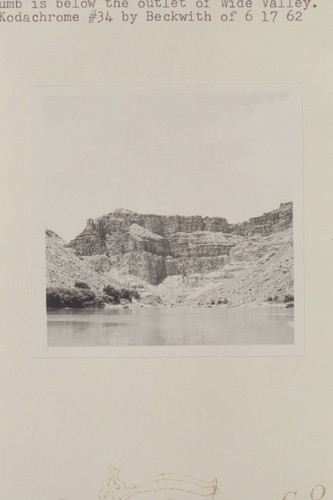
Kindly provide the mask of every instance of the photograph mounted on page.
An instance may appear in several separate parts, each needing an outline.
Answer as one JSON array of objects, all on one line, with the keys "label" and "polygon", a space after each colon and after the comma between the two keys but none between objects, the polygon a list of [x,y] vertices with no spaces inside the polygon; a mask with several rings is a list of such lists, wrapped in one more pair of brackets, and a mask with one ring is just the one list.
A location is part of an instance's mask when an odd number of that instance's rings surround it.
[{"label": "photograph mounted on page", "polygon": [[48,349],[75,348],[95,349],[129,348],[128,353],[156,352],[160,355],[174,353],[196,355],[262,353],[265,346],[268,354],[300,353],[303,340],[302,321],[302,190],[300,89],[296,86],[118,86],[100,89],[35,89],[32,109],[33,119],[32,166],[42,192],[37,205],[39,226],[38,239],[45,238],[43,307],[47,310],[46,340]]}]

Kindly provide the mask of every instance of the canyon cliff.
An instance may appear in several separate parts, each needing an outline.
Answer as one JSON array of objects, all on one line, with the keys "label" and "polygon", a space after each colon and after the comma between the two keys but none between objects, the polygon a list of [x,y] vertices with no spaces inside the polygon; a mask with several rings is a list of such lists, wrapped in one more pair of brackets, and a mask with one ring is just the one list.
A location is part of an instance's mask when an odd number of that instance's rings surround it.
[{"label": "canyon cliff", "polygon": [[139,290],[142,297],[166,304],[196,304],[225,303],[239,305],[246,303],[261,303],[272,300],[283,301],[284,295],[293,294],[293,203],[283,203],[277,209],[239,224],[231,224],[223,217],[145,215],[121,209],[93,220],[89,219],[84,230],[68,244],[51,231],[46,232],[47,254],[47,286],[73,286],[75,280],[84,280],[96,290],[110,283]]},{"label": "canyon cliff", "polygon": [[120,267],[132,275],[137,276],[154,285],[160,284],[167,276],[178,275],[186,276],[195,273],[207,273],[221,268],[227,261],[231,250],[244,239],[256,234],[267,235],[284,230],[292,226],[292,203],[281,204],[278,209],[240,224],[229,224],[225,218],[193,216],[188,217],[180,216],[167,216],[138,214],[124,209],[119,209],[112,213],[103,216],[95,220],[89,219],[84,230],[68,245],[80,256],[106,255],[109,259],[112,266]]}]

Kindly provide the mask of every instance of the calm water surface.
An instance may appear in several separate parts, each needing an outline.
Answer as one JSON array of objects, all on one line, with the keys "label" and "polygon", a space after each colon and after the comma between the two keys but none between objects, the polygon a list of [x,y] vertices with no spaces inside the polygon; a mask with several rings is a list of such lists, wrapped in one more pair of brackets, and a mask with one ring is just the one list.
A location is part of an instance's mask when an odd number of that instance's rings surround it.
[{"label": "calm water surface", "polygon": [[137,309],[87,309],[83,310],[67,309],[48,311],[48,343],[49,347],[82,346],[143,346],[212,345],[235,345],[294,344],[293,309],[269,307],[211,308],[185,308]]}]

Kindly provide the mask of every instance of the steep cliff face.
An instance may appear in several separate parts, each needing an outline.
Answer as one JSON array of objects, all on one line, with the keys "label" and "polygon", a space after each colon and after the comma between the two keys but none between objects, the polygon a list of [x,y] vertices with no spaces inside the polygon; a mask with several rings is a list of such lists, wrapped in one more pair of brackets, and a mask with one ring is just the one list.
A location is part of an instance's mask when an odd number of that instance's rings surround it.
[{"label": "steep cliff face", "polygon": [[189,276],[196,273],[208,273],[220,269],[230,261],[230,255],[237,256],[237,250],[244,240],[254,235],[270,235],[292,227],[293,212],[291,203],[282,204],[278,209],[240,224],[229,224],[225,218],[193,216],[188,217],[178,216],[165,216],[146,214],[139,214],[122,209],[96,219],[89,219],[83,232],[74,239],[68,246],[73,249],[78,256],[90,256],[103,255],[107,257],[111,267],[118,268],[124,272],[138,277],[153,285],[157,285],[170,276],[176,275]]},{"label": "steep cliff face", "polygon": [[168,217],[136,214],[125,210],[120,210],[95,220],[89,220],[84,231],[68,245],[61,238],[51,231],[46,232],[47,287],[73,288],[76,281],[87,282],[93,291],[100,293],[106,285],[136,290],[140,293],[140,302],[144,304],[186,305],[241,305],[251,303],[261,304],[266,302],[283,303],[286,296],[293,295],[293,249],[292,204],[281,204],[278,209],[240,224],[231,225],[225,219],[194,217]]},{"label": "steep cliff face", "polygon": [[115,255],[121,255],[130,251],[147,251],[154,254],[163,256],[172,255],[172,251],[170,247],[170,240],[179,234],[191,234],[197,232],[230,233],[230,225],[225,218],[213,218],[197,216],[186,217],[178,216],[167,216],[138,214],[124,209],[119,209],[112,213],[93,220],[89,218],[83,232],[74,239],[69,245],[76,250],[77,255],[109,254],[111,258]]},{"label": "steep cliff face", "polygon": [[268,235],[274,233],[287,229],[292,226],[293,218],[293,205],[290,201],[289,203],[282,203],[278,209],[250,219],[244,223],[233,226],[232,231],[245,236],[250,236],[256,234]]}]

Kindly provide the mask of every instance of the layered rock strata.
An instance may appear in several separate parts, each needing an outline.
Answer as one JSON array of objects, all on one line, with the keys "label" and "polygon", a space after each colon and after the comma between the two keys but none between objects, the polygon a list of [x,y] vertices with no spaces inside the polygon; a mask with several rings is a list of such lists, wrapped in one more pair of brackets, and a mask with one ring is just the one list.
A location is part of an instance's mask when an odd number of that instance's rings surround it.
[{"label": "layered rock strata", "polygon": [[108,260],[110,267],[120,269],[124,272],[138,277],[153,285],[159,285],[166,277],[177,275],[188,276],[198,273],[209,273],[222,268],[230,259],[230,254],[241,260],[242,255],[236,256],[241,243],[255,235],[268,235],[280,232],[292,227],[293,215],[293,203],[285,203],[275,210],[240,224],[231,224],[224,218],[219,217],[183,216],[166,216],[147,214],[138,214],[127,210],[121,209],[93,220],[89,219],[83,232],[76,237],[68,246],[74,250],[77,256],[105,256]]}]

